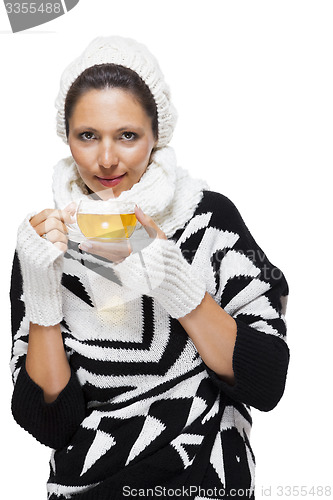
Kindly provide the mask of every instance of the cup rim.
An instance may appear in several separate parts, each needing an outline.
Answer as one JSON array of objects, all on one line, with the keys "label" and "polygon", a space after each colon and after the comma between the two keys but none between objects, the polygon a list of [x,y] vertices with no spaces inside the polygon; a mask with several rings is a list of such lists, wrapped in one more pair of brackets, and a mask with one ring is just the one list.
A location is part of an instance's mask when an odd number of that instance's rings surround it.
[{"label": "cup rim", "polygon": [[[135,214],[135,207],[136,203],[131,201],[120,201],[116,199],[107,200],[103,200],[85,199],[81,198],[77,204],[76,215],[81,213],[97,215],[104,215],[111,214],[115,215],[128,214]],[[94,207],[94,209],[86,210],[81,211],[82,204],[86,203],[90,207]]]}]

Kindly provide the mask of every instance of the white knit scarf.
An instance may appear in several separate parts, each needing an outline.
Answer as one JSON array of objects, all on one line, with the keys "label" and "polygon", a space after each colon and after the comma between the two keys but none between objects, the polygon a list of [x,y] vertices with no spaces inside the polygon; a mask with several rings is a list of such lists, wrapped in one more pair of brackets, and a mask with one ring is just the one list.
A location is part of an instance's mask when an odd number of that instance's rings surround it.
[{"label": "white knit scarf", "polygon": [[[121,193],[117,199],[121,201],[128,201],[135,202],[145,213],[153,218],[155,222],[169,238],[191,218],[203,195],[203,190],[209,190],[209,186],[204,180],[192,178],[186,170],[176,165],[175,153],[171,147],[165,147],[154,152],[152,156],[152,161],[138,182],[128,190]],[[77,201],[89,192],[80,176],[74,158],[71,156],[60,161],[54,168],[53,183],[53,192],[56,208],[62,209],[73,201]]]}]

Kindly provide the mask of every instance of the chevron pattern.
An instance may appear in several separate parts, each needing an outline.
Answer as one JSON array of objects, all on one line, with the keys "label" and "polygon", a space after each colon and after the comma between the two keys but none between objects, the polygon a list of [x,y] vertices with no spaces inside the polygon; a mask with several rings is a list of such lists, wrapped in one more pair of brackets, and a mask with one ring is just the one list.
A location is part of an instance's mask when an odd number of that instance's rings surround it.
[{"label": "chevron pattern", "polygon": [[[234,401],[215,383],[192,342],[178,321],[170,317],[159,303],[149,296],[138,296],[123,287],[105,261],[83,254],[73,242],[67,251],[62,283],[64,320],[62,324],[64,342],[72,367],[76,373],[87,402],[87,414],[70,443],[65,447],[52,452],[48,494],[49,500],[110,498],[106,496],[89,496],[102,485],[109,484],[109,488],[128,484],[157,485],[196,485],[202,488],[248,488],[253,499],[255,460],[249,441],[251,426],[250,406],[240,401]],[[285,319],[280,306],[280,295],[274,295],[275,286],[271,278],[263,275],[263,266],[272,266],[267,259],[259,258],[261,250],[248,235],[235,214],[231,217],[224,216],[226,202],[223,196],[207,191],[189,223],[173,237],[187,261],[201,273],[208,291],[215,301],[230,314],[260,334],[284,343],[286,339]],[[14,334],[11,366],[15,382],[27,350],[28,324],[24,316]],[[195,495],[196,500],[213,499],[214,497]],[[248,252],[248,240],[258,256]]]}]

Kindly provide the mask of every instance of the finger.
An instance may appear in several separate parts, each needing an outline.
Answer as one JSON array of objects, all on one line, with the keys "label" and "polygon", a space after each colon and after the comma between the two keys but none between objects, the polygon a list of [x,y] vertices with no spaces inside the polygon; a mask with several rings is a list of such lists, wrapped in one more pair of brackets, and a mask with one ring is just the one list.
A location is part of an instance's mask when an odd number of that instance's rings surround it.
[{"label": "finger", "polygon": [[70,225],[76,222],[76,218],[75,216],[77,208],[77,204],[74,202],[72,202],[63,209],[62,213],[64,222],[69,225]]},{"label": "finger", "polygon": [[165,234],[158,226],[151,217],[143,212],[142,209],[137,206],[136,206],[135,210],[136,216],[139,221],[143,226],[148,234],[150,238],[156,238],[167,239],[167,238]]},{"label": "finger", "polygon": [[111,243],[103,242],[101,243],[97,242],[85,241],[80,244],[80,248],[81,248],[85,251],[102,256],[122,256],[128,252],[128,247],[126,243],[119,242],[117,243]]},{"label": "finger", "polygon": [[[76,210],[77,209],[67,209],[67,207],[63,210],[59,211],[60,213],[60,220],[66,224],[73,224],[76,220],[74,215]],[[70,207],[72,204],[69,206]]]},{"label": "finger", "polygon": [[32,217],[30,220],[30,224],[34,227],[38,226],[41,222],[45,221],[54,211],[54,209],[45,209]]},{"label": "finger", "polygon": [[82,242],[79,246],[80,249],[86,252],[103,257],[111,261],[116,262],[125,258],[129,256],[132,251],[131,245],[127,239],[123,242],[98,242],[86,241]]},{"label": "finger", "polygon": [[50,209],[46,209],[33,216],[30,220],[30,224],[34,227],[35,227],[44,221],[45,221],[51,218],[57,219],[62,222],[66,223],[72,223],[73,221],[71,213],[65,210]]},{"label": "finger", "polygon": [[68,241],[67,237],[60,231],[56,229],[54,229],[47,233],[46,238],[46,239],[52,243],[63,243],[67,245],[67,241]]},{"label": "finger", "polygon": [[64,208],[64,211],[70,213],[68,214],[74,215],[76,211],[77,207],[77,204],[74,202],[72,202]]},{"label": "finger", "polygon": [[53,217],[50,217],[43,223],[45,227],[45,232],[47,233],[55,229],[65,234],[69,233],[68,232],[68,229],[65,223],[58,219]]},{"label": "finger", "polygon": [[63,233],[63,234],[67,234],[68,232],[67,226],[62,222],[58,219],[51,217],[47,219],[46,219],[36,226],[34,228],[39,235],[41,236],[46,233],[48,233],[53,230],[55,229]]},{"label": "finger", "polygon": [[57,242],[55,243],[54,244],[55,248],[56,247],[64,253],[67,251],[68,247],[67,246],[67,242],[66,244],[62,242]]}]

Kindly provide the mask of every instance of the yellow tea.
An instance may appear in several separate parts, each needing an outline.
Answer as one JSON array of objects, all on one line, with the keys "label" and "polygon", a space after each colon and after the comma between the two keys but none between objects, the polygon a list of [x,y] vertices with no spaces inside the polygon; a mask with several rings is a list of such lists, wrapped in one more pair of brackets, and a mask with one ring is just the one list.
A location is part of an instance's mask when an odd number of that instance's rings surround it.
[{"label": "yellow tea", "polygon": [[122,239],[129,238],[134,231],[137,221],[135,213],[125,214],[101,214],[79,213],[77,215],[77,222],[80,229],[84,236],[88,238],[99,238],[111,240],[116,239]]}]

